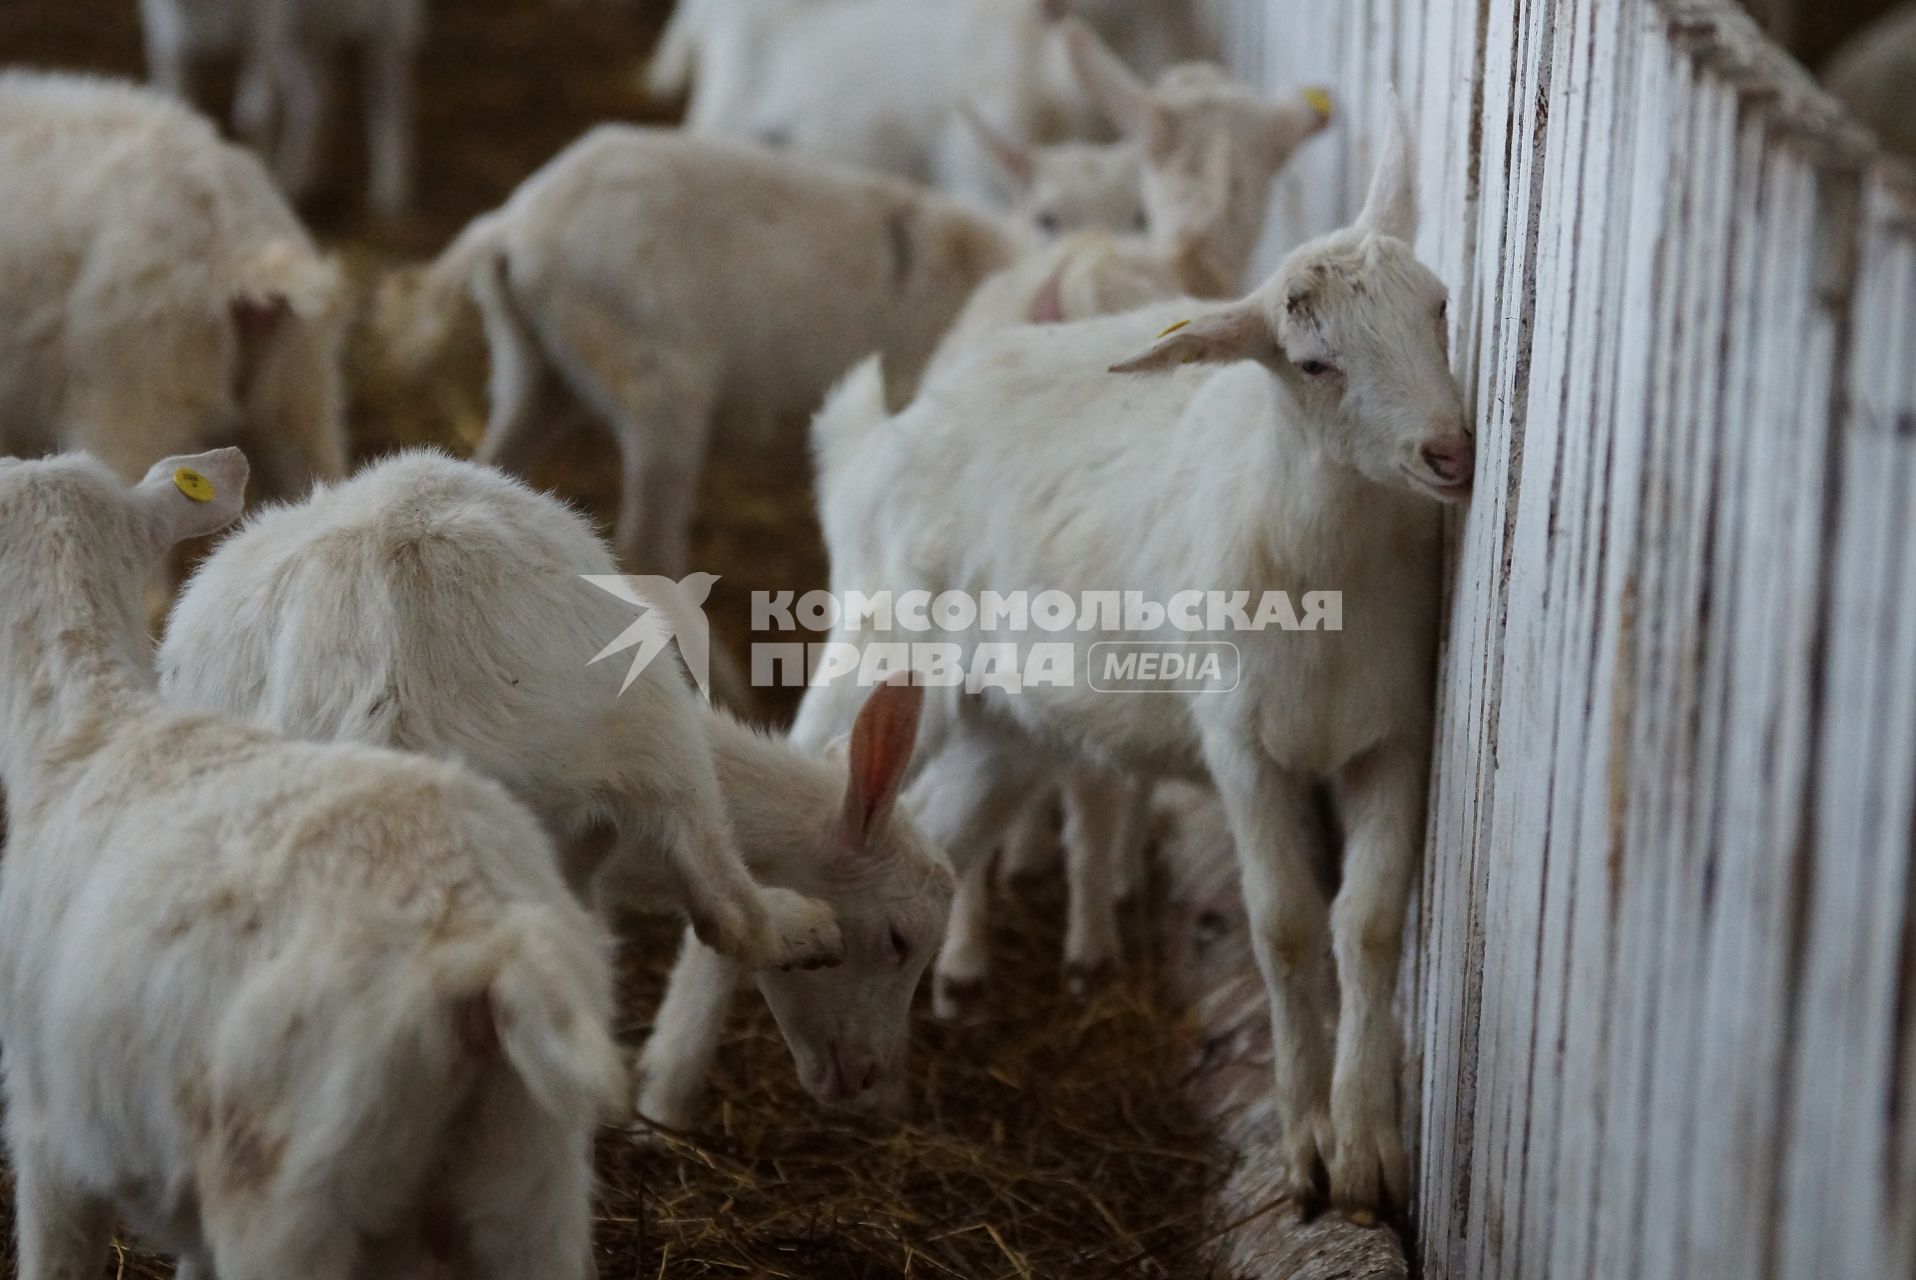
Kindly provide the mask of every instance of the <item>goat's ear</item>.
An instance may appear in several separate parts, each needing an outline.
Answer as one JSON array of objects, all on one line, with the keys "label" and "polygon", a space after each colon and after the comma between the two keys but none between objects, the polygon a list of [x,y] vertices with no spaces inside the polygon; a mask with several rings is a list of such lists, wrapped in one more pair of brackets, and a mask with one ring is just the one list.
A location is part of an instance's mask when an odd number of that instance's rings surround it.
[{"label": "goat's ear", "polygon": [[1408,121],[1394,89],[1389,95],[1385,137],[1364,209],[1358,220],[1358,227],[1409,242],[1414,239],[1418,222],[1415,164],[1411,149]]},{"label": "goat's ear", "polygon": [[1061,261],[1057,268],[1046,277],[1043,283],[1032,297],[1027,310],[1027,321],[1035,326],[1064,323],[1063,277],[1067,264]]},{"label": "goat's ear", "polygon": [[906,775],[916,741],[924,689],[910,684],[910,672],[900,672],[872,692],[856,719],[851,736],[848,764],[849,774],[843,809],[845,831],[861,845],[890,813]]},{"label": "goat's ear", "polygon": [[1165,330],[1151,348],[1139,355],[1111,366],[1110,372],[1155,372],[1195,363],[1224,364],[1263,358],[1274,353],[1275,343],[1266,317],[1252,301],[1245,301],[1188,321],[1181,321]]},{"label": "goat's ear", "polygon": [[1327,91],[1313,86],[1302,91],[1291,100],[1273,106],[1271,114],[1271,132],[1272,144],[1280,158],[1286,158],[1307,139],[1328,127],[1333,117],[1332,101]]},{"label": "goat's ear", "polygon": [[1032,151],[1002,132],[988,120],[970,102],[959,102],[958,109],[960,116],[1008,176],[1022,189],[1029,188],[1035,173],[1035,159]]},{"label": "goat's ear", "polygon": [[1129,137],[1141,137],[1147,132],[1156,111],[1156,105],[1147,85],[1082,20],[1072,19],[1063,24],[1067,53],[1074,73],[1084,90],[1107,115],[1120,132]]},{"label": "goat's ear", "polygon": [[238,448],[224,448],[204,453],[170,457],[155,464],[133,491],[134,498],[145,515],[157,546],[168,548],[182,541],[214,533],[237,520],[242,512],[249,467],[244,455]]}]

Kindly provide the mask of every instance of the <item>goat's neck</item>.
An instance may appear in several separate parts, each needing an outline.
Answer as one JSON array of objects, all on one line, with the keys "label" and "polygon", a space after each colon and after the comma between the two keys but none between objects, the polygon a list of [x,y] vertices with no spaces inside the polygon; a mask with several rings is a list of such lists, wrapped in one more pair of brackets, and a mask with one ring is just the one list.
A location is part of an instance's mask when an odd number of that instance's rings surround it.
[{"label": "goat's neck", "polygon": [[7,617],[4,654],[0,654],[0,779],[12,793],[28,791],[50,753],[69,738],[96,737],[153,697],[153,679],[134,600],[125,599],[123,586],[87,572],[77,557],[54,556],[28,569],[21,565],[0,576],[0,616]]},{"label": "goat's neck", "polygon": [[720,711],[707,716],[708,733],[722,794],[742,858],[756,878],[785,887],[802,889],[816,880],[818,868],[809,864],[817,852],[830,847],[842,807],[843,779],[840,770],[799,750],[783,739],[757,732]]},{"label": "goat's neck", "polygon": [[1274,431],[1263,437],[1265,445],[1238,474],[1244,489],[1245,509],[1258,514],[1241,529],[1241,550],[1260,571],[1273,571],[1287,581],[1273,585],[1311,589],[1343,589],[1343,579],[1361,579],[1363,567],[1397,548],[1427,504],[1371,479],[1319,443],[1331,432],[1310,430],[1304,407],[1281,380],[1274,379],[1273,393],[1279,408]]}]

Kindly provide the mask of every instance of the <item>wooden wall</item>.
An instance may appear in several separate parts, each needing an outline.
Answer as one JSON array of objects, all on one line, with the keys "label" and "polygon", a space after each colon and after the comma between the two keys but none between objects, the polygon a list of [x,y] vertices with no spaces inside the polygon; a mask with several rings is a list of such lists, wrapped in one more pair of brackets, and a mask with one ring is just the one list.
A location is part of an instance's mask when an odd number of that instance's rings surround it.
[{"label": "wooden wall", "polygon": [[1480,436],[1478,494],[1458,523],[1428,854],[1403,998],[1414,1047],[1405,1083],[1420,1172],[1417,1252],[1429,1277],[1838,1278],[1916,1275],[1916,560],[1916,204],[1873,166],[1869,146],[1728,0],[1225,0],[1228,56],[1268,85],[1326,82],[1338,92],[1341,122],[1281,189],[1269,252],[1342,220],[1360,199],[1387,84],[1398,85],[1421,135],[1422,254],[1451,285],[1455,364],[1474,405]]}]

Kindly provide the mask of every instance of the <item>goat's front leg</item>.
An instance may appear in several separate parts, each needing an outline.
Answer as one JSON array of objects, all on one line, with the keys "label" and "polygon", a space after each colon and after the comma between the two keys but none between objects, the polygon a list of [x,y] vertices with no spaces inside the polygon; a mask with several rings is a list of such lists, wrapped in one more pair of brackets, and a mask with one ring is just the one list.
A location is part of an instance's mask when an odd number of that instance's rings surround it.
[{"label": "goat's front leg", "polygon": [[1332,911],[1331,924],[1341,995],[1331,1109],[1334,1138],[1329,1170],[1334,1203],[1349,1212],[1404,1204],[1406,1173],[1397,1106],[1402,1039],[1394,1005],[1406,908],[1421,849],[1428,772],[1426,755],[1412,747],[1388,746],[1373,750],[1346,768],[1336,780],[1340,814],[1346,833],[1343,882]]},{"label": "goat's front leg", "polygon": [[663,795],[629,798],[615,822],[620,832],[591,886],[602,910],[628,905],[654,909],[663,901],[677,903],[700,941],[750,970],[829,967],[842,961],[845,946],[833,906],[787,888],[759,883],[744,864],[718,806],[716,780],[693,780],[686,789]]},{"label": "goat's front leg", "polygon": [[642,1118],[671,1129],[686,1130],[692,1126],[710,1069],[716,1057],[729,1008],[739,984],[740,970],[734,962],[705,946],[688,930],[649,1035],[638,1059],[636,1109]]},{"label": "goat's front leg", "polygon": [[1228,729],[1207,734],[1204,753],[1220,794],[1234,840],[1255,955],[1270,1001],[1276,1113],[1280,1124],[1280,1187],[1297,1200],[1315,1197],[1316,1172],[1331,1137],[1327,1108],[1329,1076],[1325,1043],[1329,949],[1327,905],[1312,868],[1309,778],[1279,766],[1248,734]]},{"label": "goat's front leg", "polygon": [[750,968],[809,969],[838,965],[844,956],[844,944],[835,911],[828,903],[784,887],[759,883],[753,878],[733,846],[728,831],[704,832],[693,830],[675,845],[684,905],[698,937],[712,948]]}]

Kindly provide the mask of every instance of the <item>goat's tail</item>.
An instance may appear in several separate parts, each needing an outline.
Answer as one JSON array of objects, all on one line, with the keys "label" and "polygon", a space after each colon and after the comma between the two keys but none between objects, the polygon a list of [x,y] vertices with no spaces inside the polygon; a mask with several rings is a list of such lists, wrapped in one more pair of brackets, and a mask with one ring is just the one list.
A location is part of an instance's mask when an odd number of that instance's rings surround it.
[{"label": "goat's tail", "polygon": [[380,283],[370,320],[384,358],[401,371],[418,374],[443,350],[465,299],[473,294],[482,271],[499,271],[504,267],[502,238],[505,210],[501,208],[476,219],[431,263],[392,271]]},{"label": "goat's tail", "polygon": [[827,485],[835,470],[842,467],[862,450],[866,443],[889,418],[881,356],[871,355],[856,366],[835,385],[814,417],[812,428],[812,447],[821,487]]},{"label": "goat's tail", "polygon": [[316,319],[330,312],[341,301],[343,285],[339,264],[315,251],[308,245],[286,238],[273,240],[236,259],[225,291],[234,304],[243,304],[264,312],[284,308],[302,319]]},{"label": "goat's tail", "polygon": [[594,1115],[610,1123],[628,1118],[631,1102],[627,1069],[610,1030],[610,990],[605,958],[574,934],[557,914],[539,906],[517,906],[496,926],[479,962],[456,966],[464,971],[447,990],[466,1048],[481,1055],[496,1051],[541,1109],[556,1116]]}]

